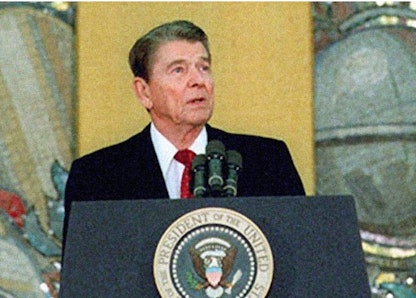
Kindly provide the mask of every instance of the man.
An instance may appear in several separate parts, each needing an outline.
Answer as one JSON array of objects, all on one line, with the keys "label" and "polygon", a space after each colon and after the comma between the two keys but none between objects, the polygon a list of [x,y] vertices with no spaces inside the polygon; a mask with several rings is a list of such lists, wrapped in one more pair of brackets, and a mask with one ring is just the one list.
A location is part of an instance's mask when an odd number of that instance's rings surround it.
[{"label": "man", "polygon": [[281,141],[252,136],[232,134],[211,127],[207,123],[212,114],[214,105],[214,84],[211,72],[211,56],[206,34],[198,27],[188,21],[175,21],[157,27],[138,40],[131,50],[129,60],[134,76],[133,84],[136,96],[149,113],[152,122],[142,132],[119,144],[103,149],[74,161],[66,187],[64,236],[65,238],[71,201],[84,200],[177,198],[181,196],[181,179],[184,166],[174,158],[178,150],[189,149],[196,154],[204,154],[207,143],[211,140],[220,140],[228,150],[237,150],[243,157],[243,168],[238,181],[238,196],[275,196],[304,195],[303,187],[286,145]]}]

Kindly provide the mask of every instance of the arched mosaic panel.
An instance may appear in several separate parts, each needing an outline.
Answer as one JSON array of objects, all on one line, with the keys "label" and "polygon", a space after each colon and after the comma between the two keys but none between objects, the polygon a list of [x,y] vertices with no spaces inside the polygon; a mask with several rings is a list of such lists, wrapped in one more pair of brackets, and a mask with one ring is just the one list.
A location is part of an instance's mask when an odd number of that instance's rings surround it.
[{"label": "arched mosaic panel", "polygon": [[70,22],[75,6],[63,3],[59,7],[52,3],[5,3],[0,5],[0,102],[1,106],[0,139],[0,297],[57,297],[57,285],[59,281],[63,212],[63,192],[69,167],[73,158],[74,146],[73,111],[75,91],[75,71],[74,28]]},{"label": "arched mosaic panel", "polygon": [[416,123],[415,119],[416,109],[416,30],[415,26],[416,12],[410,3],[396,3],[389,5],[372,2],[350,3],[314,3],[315,37],[315,83],[314,96],[317,194],[352,194],[355,198],[362,239],[373,297],[415,297],[416,247]]}]

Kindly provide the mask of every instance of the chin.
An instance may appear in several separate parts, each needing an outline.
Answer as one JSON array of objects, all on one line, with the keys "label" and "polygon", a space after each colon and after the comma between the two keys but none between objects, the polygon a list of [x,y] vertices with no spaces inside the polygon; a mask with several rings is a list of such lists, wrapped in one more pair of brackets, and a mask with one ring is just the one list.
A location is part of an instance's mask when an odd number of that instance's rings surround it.
[{"label": "chin", "polygon": [[211,117],[211,113],[207,114],[203,114],[205,115],[199,114],[201,115],[195,115],[189,119],[189,123],[190,122],[197,126],[204,125],[208,122]]}]

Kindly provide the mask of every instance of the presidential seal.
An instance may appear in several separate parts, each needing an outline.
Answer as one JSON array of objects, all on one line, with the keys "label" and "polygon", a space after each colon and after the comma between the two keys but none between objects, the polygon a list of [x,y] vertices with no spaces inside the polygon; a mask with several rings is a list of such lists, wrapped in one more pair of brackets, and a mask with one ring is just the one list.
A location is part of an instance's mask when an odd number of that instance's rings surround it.
[{"label": "presidential seal", "polygon": [[198,297],[215,298],[235,297],[239,298],[248,297],[265,298],[271,285],[273,274],[273,258],[270,246],[262,231],[250,219],[239,213],[229,209],[212,207],[199,209],[186,214],[175,221],[164,233],[158,244],[154,259],[154,276],[157,288],[162,298],[178,297],[194,298]]}]

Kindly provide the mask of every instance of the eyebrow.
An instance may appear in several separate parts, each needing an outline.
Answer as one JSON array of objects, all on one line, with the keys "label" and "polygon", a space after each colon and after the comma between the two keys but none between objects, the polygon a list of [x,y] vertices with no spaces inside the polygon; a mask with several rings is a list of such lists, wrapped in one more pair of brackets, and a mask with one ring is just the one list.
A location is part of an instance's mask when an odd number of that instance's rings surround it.
[{"label": "eyebrow", "polygon": [[[182,64],[186,62],[186,59],[178,59],[173,61],[167,65],[167,69],[168,69],[175,65]],[[204,62],[211,63],[211,61],[209,57],[205,56],[202,56],[200,57]]]}]

